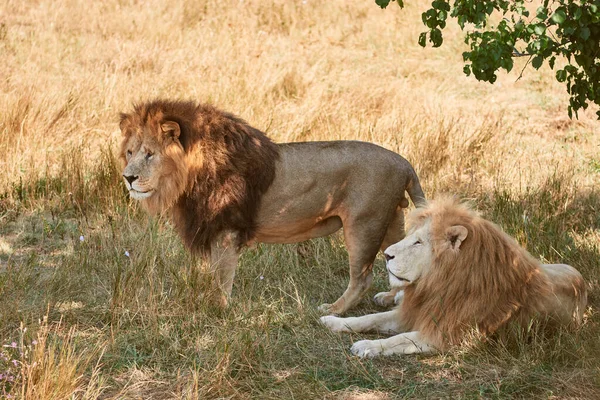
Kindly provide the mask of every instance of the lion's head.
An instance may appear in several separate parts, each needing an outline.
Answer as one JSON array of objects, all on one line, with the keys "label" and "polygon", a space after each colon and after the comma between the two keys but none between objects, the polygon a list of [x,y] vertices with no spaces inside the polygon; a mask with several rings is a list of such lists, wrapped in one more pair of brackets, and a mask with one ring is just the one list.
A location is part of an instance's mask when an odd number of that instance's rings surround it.
[{"label": "lion's head", "polygon": [[391,285],[398,286],[406,284],[404,299],[400,309],[408,329],[421,331],[439,347],[460,341],[467,329],[477,328],[481,333],[492,333],[507,322],[534,313],[549,287],[546,276],[540,271],[540,263],[497,226],[481,217],[467,206],[451,198],[443,198],[432,202],[427,207],[414,210],[408,217],[408,235],[400,242],[389,247],[385,252]]},{"label": "lion's head", "polygon": [[123,175],[125,184],[132,198],[141,201],[142,205],[151,213],[170,211],[175,225],[188,247],[193,251],[207,251],[213,238],[221,232],[231,230],[239,233],[239,246],[252,238],[255,227],[255,218],[261,196],[273,182],[275,171],[275,163],[278,158],[278,147],[263,133],[253,128],[240,119],[210,105],[181,101],[156,100],[136,105],[133,112],[121,114],[120,128],[123,134],[120,157],[124,165]]},{"label": "lion's head", "polygon": [[[121,115],[120,127],[123,134],[120,157],[124,165],[123,176],[125,184],[132,198],[141,201],[144,206],[152,212],[157,212],[169,207],[185,190],[188,179],[188,162],[181,136],[181,129],[182,119],[161,108],[155,103],[137,105],[133,113]],[[188,114],[193,110],[194,104],[183,103]]]},{"label": "lion's head", "polygon": [[[428,273],[431,266],[434,254],[434,245],[431,234],[431,220],[428,219],[423,221],[422,225],[417,226],[401,241],[387,248],[385,254],[389,276],[390,285],[393,287],[402,287],[407,284],[416,281],[423,275]],[[468,234],[467,228],[461,225],[455,225],[446,227],[445,234],[445,242],[441,243],[434,243],[439,247],[442,243],[446,250],[458,251],[462,242],[464,241]]]}]

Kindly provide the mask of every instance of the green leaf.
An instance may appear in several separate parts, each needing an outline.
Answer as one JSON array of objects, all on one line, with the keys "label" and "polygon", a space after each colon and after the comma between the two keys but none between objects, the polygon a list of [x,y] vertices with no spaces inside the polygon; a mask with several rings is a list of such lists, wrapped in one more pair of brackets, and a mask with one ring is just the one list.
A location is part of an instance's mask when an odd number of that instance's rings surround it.
[{"label": "green leaf", "polygon": [[564,69],[562,70],[558,70],[556,73],[556,77],[557,81],[561,82],[561,83],[566,81],[567,73]]},{"label": "green leaf", "polygon": [[418,43],[421,47],[425,47],[426,45],[426,41],[427,33],[425,32],[421,32],[419,36]]},{"label": "green leaf", "polygon": [[560,9],[559,9],[551,16],[552,21],[559,25],[561,25],[565,22],[566,18],[566,14],[564,10]]},{"label": "green leaf", "polygon": [[580,33],[580,37],[585,40],[588,40],[590,36],[590,30],[589,28],[584,26],[584,27],[581,28]]},{"label": "green leaf", "polygon": [[538,55],[532,59],[532,65],[536,70],[540,68],[543,62],[543,57],[542,57]]},{"label": "green leaf", "polygon": [[442,33],[440,29],[435,28],[431,30],[430,35],[430,40],[433,44],[433,47],[438,47],[442,45],[443,41]]},{"label": "green leaf", "polygon": [[404,8],[404,4],[403,0],[396,0],[397,3],[400,8]]},{"label": "green leaf", "polygon": [[375,3],[383,9],[385,9],[389,4],[391,0],[375,0]]},{"label": "green leaf", "polygon": [[536,24],[534,28],[534,32],[538,35],[542,35],[544,34],[546,30],[546,26],[542,24]]},{"label": "green leaf", "polygon": [[434,0],[432,3],[432,7],[438,10],[450,11],[450,6],[447,1],[441,0]]},{"label": "green leaf", "polygon": [[547,19],[547,15],[548,11],[546,7],[541,6],[537,9],[536,13],[536,17],[542,21]]}]

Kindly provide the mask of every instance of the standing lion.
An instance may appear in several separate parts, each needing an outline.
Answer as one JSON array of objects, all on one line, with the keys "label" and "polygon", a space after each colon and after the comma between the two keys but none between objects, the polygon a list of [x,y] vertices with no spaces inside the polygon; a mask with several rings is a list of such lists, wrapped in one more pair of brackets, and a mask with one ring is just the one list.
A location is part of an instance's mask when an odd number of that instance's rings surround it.
[{"label": "standing lion", "polygon": [[[274,144],[265,134],[238,118],[209,105],[179,101],[157,100],[136,105],[133,112],[121,115],[120,127],[123,134],[120,156],[125,166],[123,176],[131,197],[141,202],[142,206],[151,213],[168,213],[176,229],[191,252],[209,257],[218,300],[221,305],[226,305],[231,292],[240,249],[252,243],[292,243],[332,234],[344,226],[344,237],[350,260],[350,282],[344,294],[332,304],[323,304],[320,309],[330,313],[343,313],[358,302],[371,285],[373,263],[378,251],[404,238],[403,208],[408,206],[405,190],[416,205],[426,201],[414,169],[403,157],[373,144],[354,141],[338,141]],[[381,303],[393,299],[394,293],[382,293],[378,298]]]},{"label": "standing lion", "polygon": [[513,321],[525,327],[534,316],[546,318],[551,322],[565,324],[580,322],[587,303],[586,285],[580,273],[572,267],[564,264],[541,264],[496,225],[484,219],[464,205],[448,198],[430,202],[427,207],[415,210],[408,216],[409,232],[407,237],[385,250],[390,285],[403,287],[398,296],[400,305],[394,310],[360,317],[342,318],[331,316],[322,317],[321,322],[335,332],[361,332],[372,331],[397,334],[387,339],[357,341],[350,350],[361,357],[432,352],[460,344],[470,330],[476,329],[484,335],[492,334]]}]

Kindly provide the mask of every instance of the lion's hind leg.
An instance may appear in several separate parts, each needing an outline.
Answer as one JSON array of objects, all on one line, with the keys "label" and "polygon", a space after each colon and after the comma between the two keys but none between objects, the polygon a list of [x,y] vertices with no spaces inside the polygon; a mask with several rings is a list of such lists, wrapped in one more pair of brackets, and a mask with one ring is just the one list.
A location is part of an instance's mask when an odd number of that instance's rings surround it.
[{"label": "lion's hind leg", "polygon": [[387,228],[383,241],[379,249],[383,252],[390,246],[391,246],[402,240],[405,236],[405,231],[404,210],[402,207],[398,206],[395,210]]},{"label": "lion's hind leg", "polygon": [[362,358],[380,356],[378,355],[408,354],[431,353],[436,352],[436,348],[425,340],[418,331],[413,331],[399,334],[388,338],[376,340],[362,340],[354,343],[351,348],[352,353]]},{"label": "lion's hind leg", "polygon": [[569,265],[563,264],[543,264],[542,269],[548,277],[552,288],[552,294],[546,301],[546,308],[548,313],[553,317],[565,324],[574,323],[579,324],[583,319],[583,315],[587,306],[587,289],[586,284],[581,274],[576,269]]},{"label": "lion's hind leg", "polygon": [[347,288],[340,298],[339,298],[332,304],[324,304],[319,307],[320,312],[330,314],[342,314],[360,301],[365,293],[370,288],[373,278],[373,264],[382,242],[386,229],[387,220],[370,215],[362,218],[344,221],[344,238],[349,257],[350,280]]},{"label": "lion's hind leg", "polygon": [[[390,246],[395,244],[403,239],[405,235],[404,211],[402,207],[398,206],[395,211],[386,232],[384,239],[380,248],[383,253],[389,246]],[[402,298],[403,292],[403,288],[399,287],[392,287],[390,291],[377,293],[373,299],[376,304],[386,307],[399,304]]]}]

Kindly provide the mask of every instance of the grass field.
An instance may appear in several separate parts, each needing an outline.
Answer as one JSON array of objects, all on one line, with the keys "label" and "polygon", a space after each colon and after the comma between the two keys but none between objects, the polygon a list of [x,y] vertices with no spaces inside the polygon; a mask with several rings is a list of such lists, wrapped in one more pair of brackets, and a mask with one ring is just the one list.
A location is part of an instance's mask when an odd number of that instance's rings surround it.
[{"label": "grass field", "polygon": [[[458,27],[449,26],[442,49],[421,49],[416,41],[423,28],[420,15],[429,1],[415,0],[401,10],[394,5],[382,11],[371,1],[150,0],[62,1],[38,0],[0,0],[0,333],[0,398],[47,399],[270,399],[521,398],[600,399],[600,140],[593,109],[576,120],[567,119],[567,93],[548,68],[522,70],[527,60],[519,59],[512,74],[501,74],[496,85],[483,84],[462,75],[462,41]],[[370,335],[334,335],[318,324],[317,305],[335,300],[348,283],[347,253],[339,236],[286,246],[263,246],[244,252],[234,287],[232,307],[222,312],[197,299],[209,280],[186,252],[167,221],[148,218],[126,195],[115,153],[119,141],[118,112],[129,110],[133,102],[160,96],[200,100],[238,114],[278,142],[353,138],[373,142],[403,154],[415,166],[428,197],[450,192],[467,199],[543,261],[568,263],[578,268],[589,284],[589,305],[583,327],[549,336],[534,332],[498,343],[477,344],[440,355],[361,360],[348,353],[351,342]],[[372,295],[388,287],[382,259],[377,260]],[[378,309],[368,297],[350,315],[361,315]]]}]

